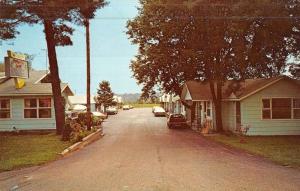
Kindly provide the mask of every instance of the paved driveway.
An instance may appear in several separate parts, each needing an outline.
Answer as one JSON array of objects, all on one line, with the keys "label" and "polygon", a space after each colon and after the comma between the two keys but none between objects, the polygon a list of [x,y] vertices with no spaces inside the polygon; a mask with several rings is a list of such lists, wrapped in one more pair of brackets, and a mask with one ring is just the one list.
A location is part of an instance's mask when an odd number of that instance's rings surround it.
[{"label": "paved driveway", "polygon": [[104,130],[106,134],[103,138],[91,145],[62,159],[40,167],[0,174],[0,191],[12,189],[21,190],[78,191],[82,190],[101,191],[163,191],[238,190],[300,190],[300,171],[276,165],[260,158],[228,149],[205,139],[191,130],[166,129],[166,118],[156,118],[152,116],[151,109],[135,109],[127,111],[123,111],[109,119],[104,125]]}]

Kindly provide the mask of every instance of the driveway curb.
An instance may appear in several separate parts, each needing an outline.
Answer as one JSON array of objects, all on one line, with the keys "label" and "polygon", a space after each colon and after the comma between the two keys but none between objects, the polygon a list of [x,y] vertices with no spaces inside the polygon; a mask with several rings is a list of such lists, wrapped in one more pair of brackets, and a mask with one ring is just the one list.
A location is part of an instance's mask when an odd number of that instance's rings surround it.
[{"label": "driveway curb", "polygon": [[91,134],[86,137],[84,137],[82,141],[76,143],[67,148],[58,155],[65,156],[70,153],[80,149],[94,142],[104,136],[103,129],[101,129],[103,128],[99,129],[95,132]]}]

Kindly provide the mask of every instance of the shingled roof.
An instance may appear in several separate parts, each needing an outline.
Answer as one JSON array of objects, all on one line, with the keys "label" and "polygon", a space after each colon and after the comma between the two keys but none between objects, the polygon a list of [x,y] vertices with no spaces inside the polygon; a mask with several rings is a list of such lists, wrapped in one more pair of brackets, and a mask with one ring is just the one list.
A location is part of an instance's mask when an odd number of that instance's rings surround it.
[{"label": "shingled roof", "polygon": [[[283,79],[286,79],[294,81],[300,85],[299,81],[294,80],[289,78],[285,76],[278,76],[280,77],[276,77],[265,79],[260,78],[256,79],[247,79],[243,81],[230,80],[226,81],[222,89],[222,95],[223,99],[243,99],[248,96],[273,84]],[[181,96],[182,100],[185,93],[185,92],[189,91],[189,92],[191,96],[192,100],[210,100],[212,99],[212,95],[211,93],[209,84],[204,82],[192,81],[188,81],[185,85]]]},{"label": "shingled roof", "polygon": [[[7,78],[1,74],[0,79],[0,95],[1,97],[8,96],[16,96],[37,95],[52,95],[52,87],[51,83],[41,83],[41,80],[47,76],[48,72],[44,70],[37,71],[33,69],[30,73],[29,78],[25,79],[25,85],[24,87],[20,89],[16,89],[15,86],[14,79],[12,78]],[[69,87],[67,83],[61,83],[61,87],[62,91],[66,90],[67,88],[71,95],[72,94],[73,94]]]}]

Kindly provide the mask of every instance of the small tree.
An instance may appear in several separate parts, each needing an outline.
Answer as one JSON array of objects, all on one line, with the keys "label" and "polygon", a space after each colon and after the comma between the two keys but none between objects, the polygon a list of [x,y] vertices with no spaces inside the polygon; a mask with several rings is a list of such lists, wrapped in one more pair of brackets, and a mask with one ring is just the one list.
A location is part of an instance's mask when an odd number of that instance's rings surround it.
[{"label": "small tree", "polygon": [[108,106],[112,106],[114,101],[113,98],[114,94],[111,89],[110,84],[108,81],[101,81],[103,82],[99,83],[99,89],[97,91],[98,96],[97,97],[97,105],[99,106],[103,104],[104,108],[104,111],[106,111],[106,109]]}]

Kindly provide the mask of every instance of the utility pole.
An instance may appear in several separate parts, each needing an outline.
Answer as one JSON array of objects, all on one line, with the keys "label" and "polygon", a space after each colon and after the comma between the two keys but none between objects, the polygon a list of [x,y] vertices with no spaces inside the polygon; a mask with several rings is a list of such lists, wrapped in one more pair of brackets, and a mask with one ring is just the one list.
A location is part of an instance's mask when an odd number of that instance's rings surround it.
[{"label": "utility pole", "polygon": [[86,94],[87,100],[87,130],[91,130],[91,111],[90,94],[90,34],[89,19],[87,18],[85,18],[86,37],[86,44],[87,68],[87,90]]}]

